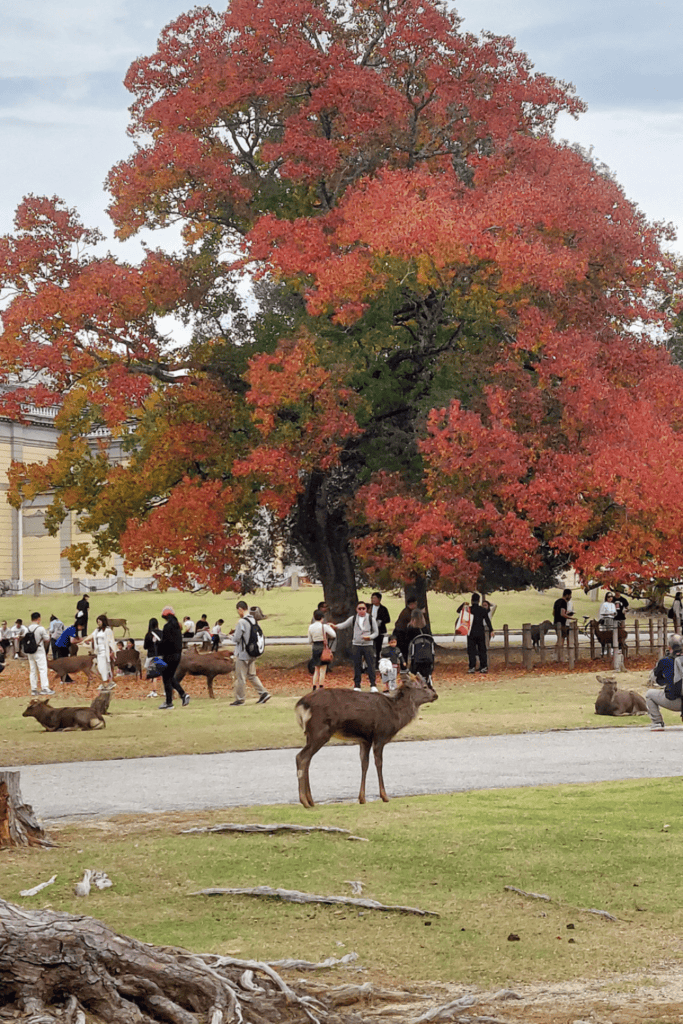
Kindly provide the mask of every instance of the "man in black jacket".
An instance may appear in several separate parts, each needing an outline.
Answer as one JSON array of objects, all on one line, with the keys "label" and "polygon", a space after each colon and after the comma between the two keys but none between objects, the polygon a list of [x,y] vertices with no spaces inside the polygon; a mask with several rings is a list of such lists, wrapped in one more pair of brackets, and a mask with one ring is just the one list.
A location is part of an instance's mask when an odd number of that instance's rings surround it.
[{"label": "man in black jacket", "polygon": [[376,658],[375,659],[377,665],[381,651],[387,632],[387,626],[391,619],[389,611],[382,603],[382,595],[379,591],[371,594],[371,604],[370,608],[371,618],[378,628],[378,634],[374,640]]},{"label": "man in black jacket", "polygon": [[86,637],[88,633],[89,598],[88,594],[84,594],[77,604],[76,609],[76,614],[75,618],[79,637]]},{"label": "man in black jacket", "polygon": [[181,699],[183,708],[189,704],[190,697],[183,688],[181,684],[176,682],[174,677],[179,664],[183,649],[182,631],[172,606],[166,606],[161,613],[165,621],[159,646],[159,655],[167,665],[162,673],[162,677],[165,693],[165,702],[158,708],[165,710],[173,709],[173,689],[177,691]]}]

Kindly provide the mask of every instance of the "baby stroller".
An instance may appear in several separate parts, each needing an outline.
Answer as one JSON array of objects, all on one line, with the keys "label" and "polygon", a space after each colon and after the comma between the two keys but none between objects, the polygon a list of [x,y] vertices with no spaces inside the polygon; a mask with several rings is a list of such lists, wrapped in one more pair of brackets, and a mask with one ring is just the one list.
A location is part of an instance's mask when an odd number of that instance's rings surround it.
[{"label": "baby stroller", "polygon": [[435,642],[431,634],[422,632],[414,637],[409,646],[408,655],[410,670],[413,674],[421,676],[430,688],[432,686],[432,673],[434,668],[435,652]]}]

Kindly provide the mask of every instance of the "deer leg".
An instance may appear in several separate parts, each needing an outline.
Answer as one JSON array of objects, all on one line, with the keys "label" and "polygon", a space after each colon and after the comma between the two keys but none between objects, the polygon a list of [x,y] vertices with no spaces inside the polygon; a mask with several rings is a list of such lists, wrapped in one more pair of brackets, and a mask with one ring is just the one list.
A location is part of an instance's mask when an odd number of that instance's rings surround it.
[{"label": "deer leg", "polygon": [[369,762],[370,748],[370,742],[366,741],[360,741],[360,754],[362,774],[361,779],[361,785],[359,795],[359,803],[364,804],[366,801],[365,791],[367,774]]},{"label": "deer leg", "polygon": [[297,774],[299,785],[299,798],[304,807],[310,808],[315,806],[310,787],[309,774],[309,768],[312,757],[331,739],[331,732],[327,732],[314,739],[307,734],[307,742],[305,746],[296,756]]},{"label": "deer leg", "polygon": [[304,807],[309,808],[315,806],[310,789],[309,776],[309,767],[311,759],[313,755],[310,744],[307,744],[296,756],[297,773],[300,801]]},{"label": "deer leg", "polygon": [[216,674],[207,673],[206,678],[207,687],[210,699],[215,699],[213,688],[213,682]]},{"label": "deer leg", "polygon": [[383,776],[383,744],[373,744],[373,751],[379,786],[379,793],[382,801],[387,802],[389,801],[384,785]]}]

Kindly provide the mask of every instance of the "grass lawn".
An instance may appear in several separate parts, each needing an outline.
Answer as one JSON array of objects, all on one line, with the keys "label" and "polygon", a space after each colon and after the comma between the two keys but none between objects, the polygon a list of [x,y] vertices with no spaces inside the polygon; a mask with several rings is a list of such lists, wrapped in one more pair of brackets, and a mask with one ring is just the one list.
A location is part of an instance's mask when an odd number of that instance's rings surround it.
[{"label": "grass lawn", "polygon": [[[145,941],[258,959],[301,956],[316,961],[355,950],[371,978],[386,982],[433,979],[491,987],[607,975],[627,968],[637,974],[677,950],[683,919],[683,902],[675,882],[675,866],[683,859],[683,831],[680,826],[681,779],[644,781],[464,794],[322,807],[309,812],[294,806],[231,810],[212,814],[120,819],[61,827],[53,833],[60,846],[51,850],[17,850],[1,853],[0,897],[26,905],[93,915],[119,931]],[[195,897],[192,892],[209,886],[248,887],[263,884],[321,894],[350,895],[349,879],[362,880],[364,897],[436,911],[441,916],[431,919],[335,907],[298,906],[243,897]],[[370,840],[360,844],[330,835],[290,836],[178,835],[179,828],[228,820],[338,825]],[[86,867],[107,871],[114,888],[77,900],[72,888]],[[34,897],[21,899],[18,892],[56,874],[57,882]],[[552,897],[548,904],[504,890],[506,885]],[[616,923],[587,912],[591,908],[610,912]],[[507,941],[511,932],[520,936],[520,942]]]},{"label": "grass lawn", "polygon": [[[144,637],[150,617],[160,618],[160,613],[165,604],[170,603],[181,621],[186,614],[195,620],[205,611],[211,624],[221,617],[231,629],[237,620],[235,605],[240,595],[227,593],[216,595],[208,593],[193,594],[176,592],[142,592],[121,594],[90,594],[90,620],[94,629],[96,615],[105,612],[114,617],[127,617],[133,637]],[[305,636],[314,609],[323,596],[321,587],[306,586],[296,590],[281,588],[245,596],[249,605],[258,604],[268,617],[263,625],[266,636]],[[494,618],[494,625],[499,628],[506,623],[512,628],[520,628],[524,622],[537,623],[552,616],[553,603],[562,591],[556,588],[542,594],[531,590],[520,593],[493,594],[490,599],[498,605]],[[45,625],[54,613],[67,624],[72,624],[78,597],[54,593],[50,595],[3,598],[0,608],[0,616],[11,624],[17,617],[29,622],[31,611],[40,611]],[[463,595],[450,596],[438,594],[429,594],[429,607],[433,631],[438,634],[452,634],[457,607],[463,599]],[[583,615],[595,616],[600,605],[589,600],[579,589],[574,594],[575,611],[580,622]],[[403,597],[387,594],[384,601],[394,621],[404,606]]]},{"label": "grass lawn", "polygon": [[[251,692],[246,706],[233,708],[232,677],[218,677],[215,686],[217,700],[208,699],[203,679],[186,678],[184,684],[193,697],[190,707],[180,715],[158,713],[159,699],[140,699],[140,695],[149,692],[149,683],[119,681],[105,731],[82,733],[45,733],[35,720],[21,718],[28,701],[28,668],[22,663],[12,662],[0,678],[0,764],[15,765],[69,761],[302,746],[302,737],[292,712],[297,699],[310,688],[310,679],[304,665],[283,667],[288,661],[301,660],[302,649],[269,650],[263,658],[259,672],[273,696],[267,705],[256,706]],[[594,715],[594,703],[599,689],[595,670],[585,673],[552,672],[524,675],[519,670],[468,677],[461,664],[444,666],[435,679],[439,702],[423,707],[418,718],[399,735],[400,740],[429,739],[593,727],[634,728],[648,723],[647,717],[607,718]],[[93,694],[82,684],[67,688],[56,684],[60,691],[53,704],[88,704]],[[620,688],[645,690],[647,671],[624,673],[619,682]],[[351,686],[351,671],[343,667],[329,677],[334,686]]]}]

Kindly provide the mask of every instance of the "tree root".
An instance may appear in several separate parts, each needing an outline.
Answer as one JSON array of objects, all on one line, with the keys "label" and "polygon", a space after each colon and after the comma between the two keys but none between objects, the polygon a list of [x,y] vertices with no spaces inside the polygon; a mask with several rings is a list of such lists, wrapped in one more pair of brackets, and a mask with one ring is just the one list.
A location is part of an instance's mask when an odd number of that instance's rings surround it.
[{"label": "tree root", "polygon": [[181,830],[180,834],[225,833],[252,833],[273,835],[281,833],[306,834],[317,832],[336,834],[345,836],[348,840],[357,841],[368,841],[367,839],[351,834],[350,830],[339,827],[314,825],[306,826],[285,823],[263,824],[256,823],[250,824],[224,823],[212,826],[196,827]]},{"label": "tree root", "polygon": [[296,890],[277,889],[267,886],[259,886],[252,888],[210,888],[198,891],[191,894],[195,896],[242,895],[264,898],[273,898],[288,902],[304,904],[344,905],[356,908],[427,916],[438,917],[439,913],[401,905],[385,905],[374,900],[361,898],[329,896],[324,896],[301,892]]},{"label": "tree root", "polygon": [[269,964],[193,954],[180,949],[154,947],[117,934],[95,919],[47,910],[28,911],[0,899],[0,1005],[31,1024],[80,1024],[85,1021],[83,1010],[107,1024],[192,1024],[208,1021],[212,1024],[259,1024],[266,1021],[322,1021],[326,1016],[324,1005],[312,996],[298,994]]}]

